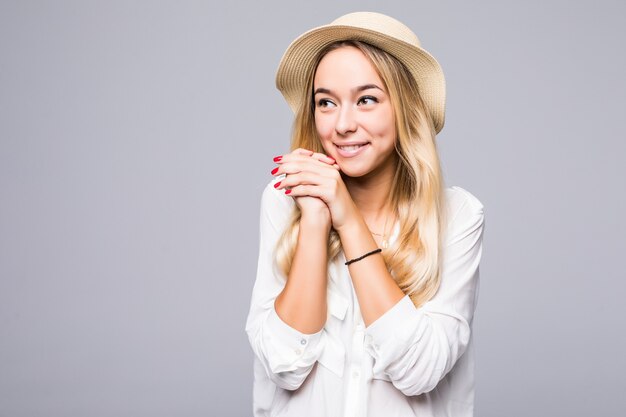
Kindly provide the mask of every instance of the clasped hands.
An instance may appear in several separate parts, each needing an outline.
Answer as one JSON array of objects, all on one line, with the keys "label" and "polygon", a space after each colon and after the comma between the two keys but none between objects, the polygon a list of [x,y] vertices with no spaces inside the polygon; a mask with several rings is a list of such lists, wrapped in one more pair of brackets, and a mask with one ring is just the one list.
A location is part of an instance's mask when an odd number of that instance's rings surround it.
[{"label": "clasped hands", "polygon": [[341,176],[339,167],[334,159],[321,153],[299,148],[290,153],[274,158],[274,162],[279,165],[270,173],[275,176],[286,174],[285,178],[274,185],[277,190],[285,190],[285,194],[293,197],[301,211],[303,220],[317,222],[328,226],[332,225],[335,230],[339,231],[359,213]]}]

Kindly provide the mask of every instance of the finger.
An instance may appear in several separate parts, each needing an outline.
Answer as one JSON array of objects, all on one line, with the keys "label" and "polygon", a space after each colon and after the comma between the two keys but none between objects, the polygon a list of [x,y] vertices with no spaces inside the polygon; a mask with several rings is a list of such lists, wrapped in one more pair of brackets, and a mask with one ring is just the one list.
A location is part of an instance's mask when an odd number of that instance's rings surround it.
[{"label": "finger", "polygon": [[298,148],[291,152],[292,153],[309,156],[312,155],[314,153],[313,151],[302,148]]},{"label": "finger", "polygon": [[301,148],[299,148],[286,154],[279,155],[273,158],[273,162],[278,163],[284,162],[285,157],[286,158],[288,159],[291,154],[305,155],[309,155],[313,154],[313,151],[311,151]]},{"label": "finger", "polygon": [[[274,158],[274,162],[280,166],[290,162],[295,162],[299,161],[303,163],[308,163],[313,162],[319,166],[332,167],[335,171],[340,169],[333,158],[321,153],[314,153],[300,148],[288,154],[279,156]],[[272,169],[272,175],[279,175],[286,172],[285,170],[277,168]],[[306,170],[305,165],[302,165],[302,170]]]},{"label": "finger", "polygon": [[332,165],[336,162],[333,158],[322,153],[314,153],[310,156],[313,158],[327,164]]},{"label": "finger", "polygon": [[332,164],[336,161],[333,158],[323,153],[316,152],[309,150],[301,148],[299,148],[291,152],[300,155],[304,155],[328,164]]},{"label": "finger", "polygon": [[283,162],[271,172],[272,175],[277,176],[283,174],[291,175],[303,172],[309,172],[326,178],[335,176],[339,168],[305,156],[304,159],[300,158],[294,160],[293,158],[288,161]]},{"label": "finger", "polygon": [[[287,154],[277,156],[273,158],[273,162],[279,165],[286,162],[290,161],[299,160],[305,160],[305,158],[310,158],[315,152],[305,149],[299,148]],[[272,175],[274,175],[279,171],[276,169],[272,169]],[[326,163],[331,163],[333,162],[326,161]],[[320,153],[316,155],[321,155]],[[332,160],[332,158],[329,159]]]},{"label": "finger", "polygon": [[322,193],[320,187],[312,185],[299,185],[285,190],[285,194],[294,197],[304,197],[302,196],[316,197],[324,200],[322,197]]},{"label": "finger", "polygon": [[299,148],[286,155],[281,155],[274,158],[273,161],[277,163],[285,162],[296,158],[309,157],[324,163],[332,165],[336,162],[333,158],[329,156],[322,153],[319,153],[308,150],[301,148]]},{"label": "finger", "polygon": [[326,178],[311,172],[301,172],[289,175],[280,181],[274,184],[275,189],[282,189],[291,188],[300,185],[310,185],[319,186],[324,184],[327,180]]}]

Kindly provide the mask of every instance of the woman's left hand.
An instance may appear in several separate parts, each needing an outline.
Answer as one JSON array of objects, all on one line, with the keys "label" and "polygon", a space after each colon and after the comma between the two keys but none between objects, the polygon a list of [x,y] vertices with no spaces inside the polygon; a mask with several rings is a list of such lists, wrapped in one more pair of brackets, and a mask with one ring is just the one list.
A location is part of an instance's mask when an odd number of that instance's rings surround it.
[{"label": "woman's left hand", "polygon": [[294,197],[307,196],[316,197],[322,200],[328,207],[331,215],[333,227],[338,230],[358,211],[342,179],[339,168],[333,159],[325,155],[302,149],[282,156],[280,160],[275,162],[280,165],[277,171],[272,174],[276,175],[287,174],[276,189],[286,189],[289,195]]}]

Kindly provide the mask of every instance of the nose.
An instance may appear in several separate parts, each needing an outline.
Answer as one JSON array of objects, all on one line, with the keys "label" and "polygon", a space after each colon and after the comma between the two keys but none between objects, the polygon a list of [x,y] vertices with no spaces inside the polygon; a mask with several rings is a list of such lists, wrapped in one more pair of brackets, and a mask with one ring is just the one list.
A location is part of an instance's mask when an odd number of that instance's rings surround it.
[{"label": "nose", "polygon": [[357,127],[356,116],[353,109],[349,106],[345,106],[340,109],[337,117],[335,129],[338,134],[344,135],[348,133],[356,131]]}]

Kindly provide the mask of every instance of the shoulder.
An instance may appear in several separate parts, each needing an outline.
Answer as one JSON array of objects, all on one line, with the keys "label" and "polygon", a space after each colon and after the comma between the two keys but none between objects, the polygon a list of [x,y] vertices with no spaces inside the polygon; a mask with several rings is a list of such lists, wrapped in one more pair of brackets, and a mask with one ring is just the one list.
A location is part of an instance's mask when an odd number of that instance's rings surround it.
[{"label": "shoulder", "polygon": [[452,239],[454,236],[463,235],[472,231],[481,230],[484,223],[484,207],[481,201],[473,194],[464,188],[457,186],[452,186],[445,189],[445,202],[447,210],[447,229]]},{"label": "shoulder", "polygon": [[449,213],[453,216],[460,214],[462,212],[474,213],[483,212],[484,208],[483,204],[477,197],[467,190],[458,186],[451,186],[445,189],[445,198]]}]

